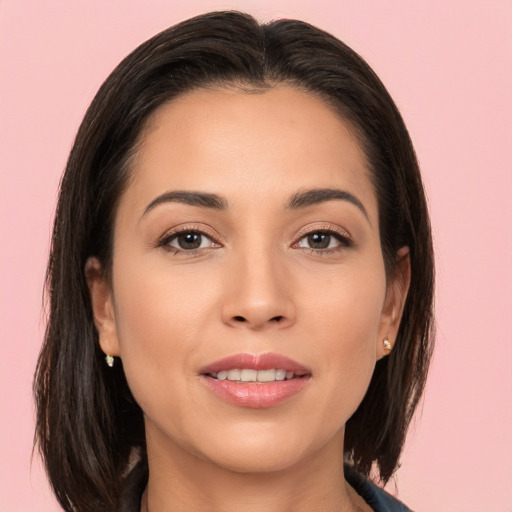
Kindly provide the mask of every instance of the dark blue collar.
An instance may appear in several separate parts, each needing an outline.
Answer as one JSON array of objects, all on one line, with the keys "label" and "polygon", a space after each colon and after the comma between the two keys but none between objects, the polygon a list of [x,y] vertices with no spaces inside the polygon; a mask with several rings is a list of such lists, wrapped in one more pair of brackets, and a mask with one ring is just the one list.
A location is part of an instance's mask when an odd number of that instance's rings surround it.
[{"label": "dark blue collar", "polygon": [[344,471],[346,480],[354,489],[372,508],[374,512],[411,512],[411,510],[402,503],[382,489],[369,480],[363,477],[348,465],[345,465],[345,469]]}]

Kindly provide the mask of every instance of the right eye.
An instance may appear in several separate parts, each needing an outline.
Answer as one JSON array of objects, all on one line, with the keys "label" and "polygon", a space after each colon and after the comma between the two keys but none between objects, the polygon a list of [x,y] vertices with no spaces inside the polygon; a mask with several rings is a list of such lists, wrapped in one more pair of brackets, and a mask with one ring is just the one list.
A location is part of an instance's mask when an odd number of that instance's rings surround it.
[{"label": "right eye", "polygon": [[204,233],[196,230],[188,230],[184,230],[172,233],[164,237],[158,245],[176,253],[184,252],[195,252],[214,247],[219,247],[219,244],[213,241],[211,237],[208,236]]}]

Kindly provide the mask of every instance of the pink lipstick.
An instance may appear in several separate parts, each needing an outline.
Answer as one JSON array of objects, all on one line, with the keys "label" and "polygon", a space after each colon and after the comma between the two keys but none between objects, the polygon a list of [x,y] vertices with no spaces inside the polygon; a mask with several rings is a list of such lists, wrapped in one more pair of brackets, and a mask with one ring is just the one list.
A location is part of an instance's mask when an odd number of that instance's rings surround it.
[{"label": "pink lipstick", "polygon": [[255,354],[242,353],[225,358],[210,364],[201,369],[200,373],[203,380],[210,390],[222,399],[237,406],[253,408],[266,408],[276,406],[299,393],[308,383],[311,377],[311,370],[291,359],[281,355],[271,353]]}]

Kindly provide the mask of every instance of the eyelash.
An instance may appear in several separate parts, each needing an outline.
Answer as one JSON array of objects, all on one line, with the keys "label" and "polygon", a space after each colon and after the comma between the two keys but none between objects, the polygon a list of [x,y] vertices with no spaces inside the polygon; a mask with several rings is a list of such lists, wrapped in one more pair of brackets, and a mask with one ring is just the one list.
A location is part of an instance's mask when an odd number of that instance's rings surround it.
[{"label": "eyelash", "polygon": [[[183,254],[190,256],[199,255],[205,250],[221,246],[221,244],[216,241],[215,237],[205,231],[203,227],[186,226],[186,227],[177,228],[165,234],[157,243],[157,247],[160,247],[176,256]],[[196,234],[202,237],[205,237],[211,240],[212,246],[204,248],[189,249],[191,250],[177,248],[169,245],[174,239],[183,234]]]},{"label": "eyelash", "polygon": [[298,244],[307,237],[317,234],[321,234],[328,235],[335,238],[339,242],[338,246],[330,248],[319,249],[304,247],[301,248],[313,255],[328,256],[335,253],[349,249],[353,246],[353,242],[349,235],[344,231],[336,229],[331,226],[326,226],[308,230],[300,234],[298,240],[291,247],[298,247]]},{"label": "eyelash", "polygon": [[[181,254],[185,254],[189,256],[200,255],[203,251],[222,246],[214,237],[202,228],[191,226],[178,228],[160,238],[156,246],[160,247],[176,256]],[[291,246],[295,248],[299,248],[315,255],[327,256],[331,254],[351,248],[353,246],[353,242],[346,232],[330,227],[320,227],[303,232]],[[211,246],[206,248],[182,249],[171,246],[170,243],[182,234],[196,234],[200,236],[208,238],[212,242]],[[335,247],[319,249],[304,247],[300,247],[299,244],[303,239],[316,234],[322,234],[334,237],[340,244]]]}]

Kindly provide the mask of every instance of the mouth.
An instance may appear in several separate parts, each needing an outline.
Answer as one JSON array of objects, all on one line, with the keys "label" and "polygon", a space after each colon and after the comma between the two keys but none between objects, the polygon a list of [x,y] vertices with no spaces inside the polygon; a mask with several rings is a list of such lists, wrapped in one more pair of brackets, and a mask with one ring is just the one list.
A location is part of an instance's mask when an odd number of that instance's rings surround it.
[{"label": "mouth", "polygon": [[236,369],[224,370],[206,375],[210,377],[219,380],[227,380],[232,382],[253,383],[259,383],[290,380],[296,378],[306,377],[307,373],[297,373],[283,369],[279,369],[257,370],[248,368],[240,369]]},{"label": "mouth", "polygon": [[269,353],[265,353],[257,355],[244,353],[235,355],[215,362],[202,369],[200,375],[207,388],[224,401],[236,406],[254,408],[264,408],[276,406],[298,394],[306,387],[312,376],[311,370],[293,360],[281,355]]}]

